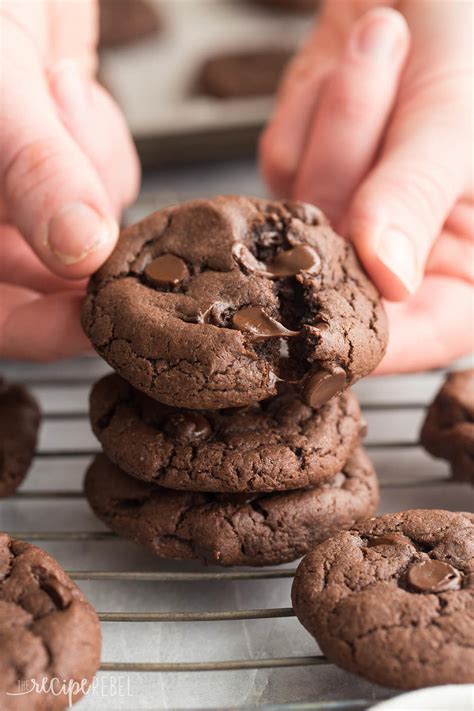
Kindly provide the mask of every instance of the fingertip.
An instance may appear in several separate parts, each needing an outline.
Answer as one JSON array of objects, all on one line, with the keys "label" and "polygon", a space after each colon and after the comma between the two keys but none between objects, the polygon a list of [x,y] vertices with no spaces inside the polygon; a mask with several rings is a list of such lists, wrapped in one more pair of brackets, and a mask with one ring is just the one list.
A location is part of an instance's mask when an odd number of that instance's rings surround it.
[{"label": "fingertip", "polygon": [[350,36],[346,49],[346,53],[350,58],[361,59],[373,59],[377,57],[381,59],[394,59],[405,55],[410,45],[410,31],[406,20],[398,10],[388,7],[374,7],[366,12],[355,24]]},{"label": "fingertip", "polygon": [[348,233],[361,261],[369,275],[383,297],[390,301],[404,301],[411,297],[418,290],[422,277],[422,270],[418,262],[417,251],[409,236],[399,229],[391,227],[380,209],[376,208],[372,210],[368,206],[364,205],[361,210],[356,200],[349,219]]},{"label": "fingertip", "polygon": [[80,279],[90,275],[101,265],[114,249],[118,236],[119,228],[115,219],[110,216],[106,217],[101,215],[89,205],[82,203],[71,203],[61,207],[51,219],[44,231],[42,242],[43,252],[50,268],[59,275],[71,279]]}]

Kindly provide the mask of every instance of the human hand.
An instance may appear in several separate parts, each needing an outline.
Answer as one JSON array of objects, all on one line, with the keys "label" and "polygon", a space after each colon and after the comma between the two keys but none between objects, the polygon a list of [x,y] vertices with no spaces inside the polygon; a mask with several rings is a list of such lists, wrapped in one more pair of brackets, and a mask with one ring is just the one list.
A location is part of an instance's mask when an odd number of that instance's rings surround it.
[{"label": "human hand", "polygon": [[260,141],[262,173],[275,193],[315,203],[329,215],[338,230],[351,238],[366,269],[385,298],[390,325],[390,344],[379,372],[399,372],[441,366],[473,349],[474,301],[474,251],[473,108],[472,2],[454,1],[401,0],[398,4],[373,0],[326,0],[317,24],[305,47],[291,64],[282,85],[274,116]]},{"label": "human hand", "polygon": [[96,65],[95,49],[98,23],[96,0],[3,0],[0,12],[1,49],[0,102],[0,357],[45,360],[71,355],[90,348],[80,326],[79,315],[85,287],[85,278],[97,269],[112,251],[118,235],[117,219],[124,206],[136,196],[139,178],[138,161],[122,116],[109,95],[93,78]]}]

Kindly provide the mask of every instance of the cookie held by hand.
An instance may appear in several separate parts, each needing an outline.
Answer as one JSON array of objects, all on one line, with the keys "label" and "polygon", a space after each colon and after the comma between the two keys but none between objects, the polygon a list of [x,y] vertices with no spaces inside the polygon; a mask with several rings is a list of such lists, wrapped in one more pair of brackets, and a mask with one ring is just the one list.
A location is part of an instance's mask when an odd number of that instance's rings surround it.
[{"label": "cookie held by hand", "polygon": [[310,205],[235,197],[222,197],[209,200],[198,200],[162,210],[123,231],[116,248],[102,268],[92,277],[82,314],[82,325],[98,353],[123,377],[140,390],[165,404],[194,409],[216,409],[246,405],[276,394],[280,381],[290,382],[309,405],[316,408],[375,368],[385,352],[387,337],[386,317],[377,291],[363,271],[351,245],[332,231],[321,212]]}]

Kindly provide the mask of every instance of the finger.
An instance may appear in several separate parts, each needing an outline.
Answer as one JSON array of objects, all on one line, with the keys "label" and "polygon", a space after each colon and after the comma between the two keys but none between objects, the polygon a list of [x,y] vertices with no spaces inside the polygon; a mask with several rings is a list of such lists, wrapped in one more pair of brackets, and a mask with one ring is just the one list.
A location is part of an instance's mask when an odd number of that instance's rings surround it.
[{"label": "finger", "polygon": [[291,194],[292,187],[322,83],[335,62],[339,47],[338,42],[325,23],[318,26],[306,45],[290,64],[285,74],[281,88],[278,94],[276,107],[272,119],[260,139],[259,148],[259,158],[262,174],[272,193],[278,196],[287,197]]},{"label": "finger", "polygon": [[58,62],[51,67],[48,73],[51,92],[55,100],[61,119],[76,142],[94,165],[100,176],[117,214],[136,197],[139,184],[139,165],[137,155],[124,119],[117,106],[108,93],[92,79],[88,77],[78,62],[67,59]]},{"label": "finger", "polygon": [[53,293],[73,289],[77,290],[86,289],[87,281],[73,280],[64,279],[54,274],[45,267],[20,234],[12,225],[0,224],[0,283],[15,284],[40,293]]},{"label": "finger", "polygon": [[0,357],[38,361],[54,360],[75,355],[90,350],[90,345],[81,328],[79,318],[83,297],[82,293],[68,292],[43,296],[17,286],[0,285]]},{"label": "finger", "polygon": [[474,288],[465,281],[434,275],[427,275],[417,293],[404,303],[386,303],[389,325],[389,343],[387,353],[375,374],[383,374],[415,371],[446,366],[454,360],[472,351],[473,345],[471,324],[474,320]]},{"label": "finger", "polygon": [[293,189],[293,198],[317,204],[334,223],[341,217],[355,189],[367,172],[373,160],[398,89],[399,77],[409,49],[409,30],[402,16],[397,11],[387,8],[375,8],[358,20],[349,38],[341,60],[325,82],[311,127],[302,162]]},{"label": "finger", "polygon": [[461,236],[445,229],[439,239],[435,242],[427,260],[426,269],[426,273],[448,276],[465,281],[474,286],[474,239],[467,235]]},{"label": "finger", "polygon": [[441,52],[441,66],[430,66],[429,75],[423,76],[421,67],[415,84],[405,87],[387,134],[386,140],[377,164],[355,195],[348,218],[349,231],[367,270],[385,297],[394,300],[406,298],[415,292],[420,285],[425,265],[433,243],[456,202],[470,187],[471,164],[468,147],[472,144],[472,88],[470,78],[462,68],[442,65],[443,57]]},{"label": "finger", "polygon": [[112,250],[118,236],[118,227],[112,215],[112,207],[95,168],[68,133],[59,118],[37,58],[35,47],[26,34],[15,24],[4,19],[2,30],[2,59],[10,71],[0,73],[2,131],[0,135],[0,180],[10,217],[46,266],[60,275],[69,278],[81,278],[93,272],[105,259]]}]

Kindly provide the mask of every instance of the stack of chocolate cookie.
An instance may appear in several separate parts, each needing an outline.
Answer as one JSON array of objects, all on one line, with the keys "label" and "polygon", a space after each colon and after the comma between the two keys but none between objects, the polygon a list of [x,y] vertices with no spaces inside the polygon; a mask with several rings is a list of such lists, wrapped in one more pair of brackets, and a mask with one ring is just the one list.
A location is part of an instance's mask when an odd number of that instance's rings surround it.
[{"label": "stack of chocolate cookie", "polygon": [[208,201],[195,201],[156,212],[138,224],[124,230],[114,253],[91,281],[83,312],[83,325],[96,350],[117,372],[96,383],[91,395],[91,423],[105,453],[97,457],[86,474],[85,492],[95,512],[113,530],[145,545],[164,558],[199,558],[224,565],[262,565],[286,562],[304,554],[318,542],[374,514],[378,499],[377,477],[360,443],[363,426],[357,399],[346,387],[373,370],[383,355],[387,337],[385,317],[378,294],[362,270],[350,245],[332,231],[321,212],[309,205],[224,196]]}]

